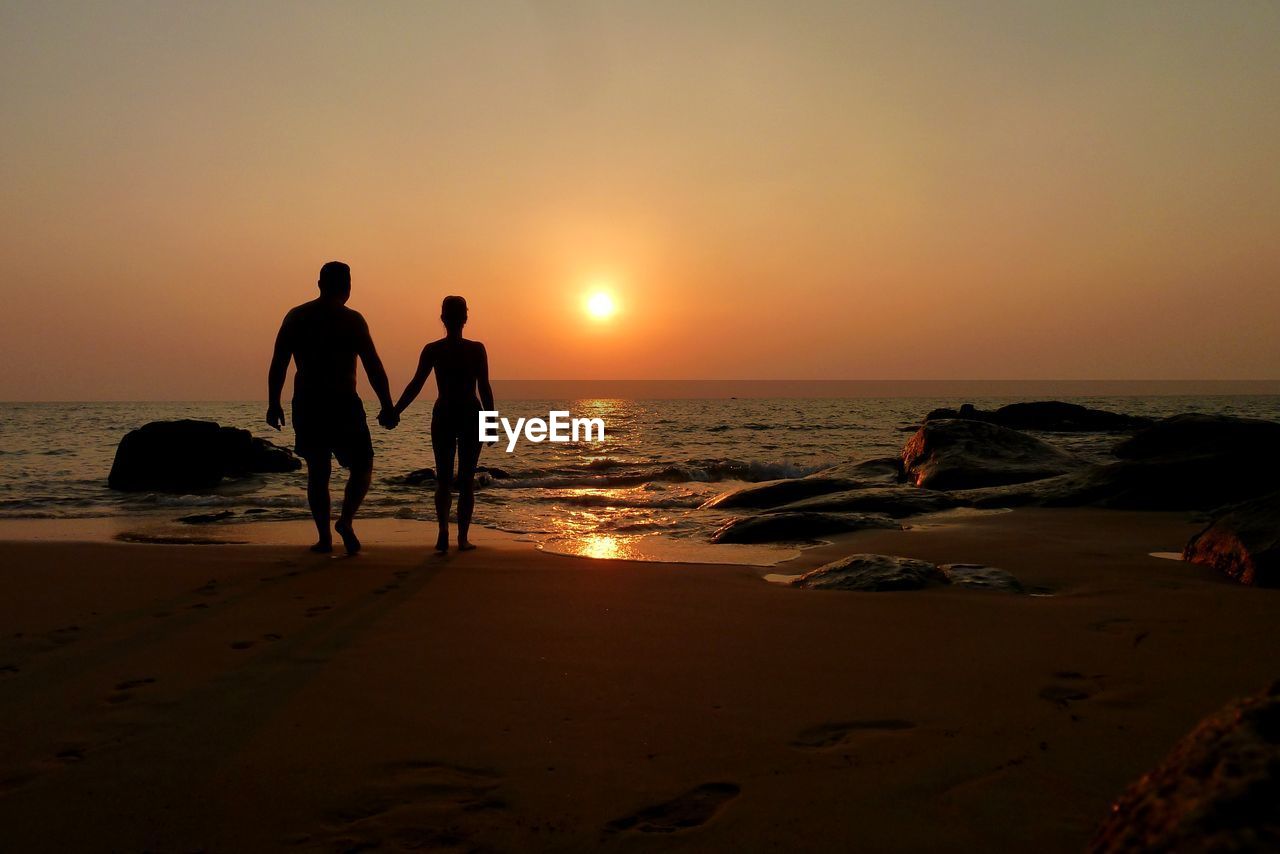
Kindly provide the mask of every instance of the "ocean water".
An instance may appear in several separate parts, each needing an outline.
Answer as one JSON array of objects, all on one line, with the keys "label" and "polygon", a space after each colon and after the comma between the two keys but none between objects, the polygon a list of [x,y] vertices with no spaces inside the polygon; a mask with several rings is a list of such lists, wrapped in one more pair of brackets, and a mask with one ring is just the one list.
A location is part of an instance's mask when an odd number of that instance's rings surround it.
[{"label": "ocean water", "polygon": [[[508,455],[504,443],[484,449],[480,464],[502,468],[509,478],[481,478],[475,518],[479,525],[515,533],[555,550],[600,557],[688,555],[695,545],[704,550],[709,533],[729,518],[732,512],[697,509],[707,499],[745,483],[804,475],[839,462],[897,454],[913,426],[932,408],[970,402],[989,409],[1020,398],[886,397],[878,398],[499,400],[503,417],[545,416],[553,408],[605,420],[604,443],[521,443]],[[113,492],[105,486],[117,443],[130,430],[153,420],[195,418],[248,429],[258,436],[292,445],[291,427],[278,434],[265,425],[262,402],[0,403],[0,519],[66,519],[112,517],[175,521],[184,517],[226,512],[230,523],[307,520],[303,473],[262,475],[228,482],[209,492],[187,495]],[[433,465],[427,432],[430,404],[414,407],[394,432],[371,426],[376,456],[374,481],[362,516],[433,520],[431,486],[406,486],[398,480],[412,470]],[[1190,411],[1280,419],[1280,395],[1210,395],[1202,396],[1076,397],[1073,402],[1129,413],[1160,417]],[[1092,459],[1105,459],[1117,437],[1104,434],[1040,434],[1046,439]]]}]

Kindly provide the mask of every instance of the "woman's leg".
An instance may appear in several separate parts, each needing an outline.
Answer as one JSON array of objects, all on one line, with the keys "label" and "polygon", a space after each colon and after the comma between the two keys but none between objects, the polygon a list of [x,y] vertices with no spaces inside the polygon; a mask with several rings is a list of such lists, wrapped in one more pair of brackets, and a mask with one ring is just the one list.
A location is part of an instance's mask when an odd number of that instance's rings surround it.
[{"label": "woman's leg", "polygon": [[474,476],[480,450],[478,436],[464,432],[458,439],[458,539],[459,551],[475,548],[469,541],[468,535],[474,508]]},{"label": "woman's leg", "polygon": [[437,423],[437,418],[433,417],[431,437],[436,467],[435,471],[436,477],[435,506],[439,528],[436,550],[442,553],[447,552],[448,544],[448,524],[451,505],[451,486],[456,440],[455,433],[444,425]]}]

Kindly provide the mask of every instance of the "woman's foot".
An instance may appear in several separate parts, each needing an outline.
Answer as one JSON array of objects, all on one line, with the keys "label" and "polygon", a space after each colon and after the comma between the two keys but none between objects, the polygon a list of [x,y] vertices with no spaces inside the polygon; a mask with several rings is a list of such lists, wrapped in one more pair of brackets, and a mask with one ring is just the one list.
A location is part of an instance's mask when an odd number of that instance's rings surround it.
[{"label": "woman's foot", "polygon": [[477,547],[464,538],[460,538],[458,544],[458,551],[466,551],[473,550]]},{"label": "woman's foot", "polygon": [[361,550],[361,544],[359,540],[356,536],[351,522],[347,521],[339,521],[335,526],[335,530],[341,536],[346,550],[349,555],[355,555]]},{"label": "woman's foot", "polygon": [[445,554],[448,550],[448,537],[447,533],[442,531],[439,535],[435,547],[435,551],[440,554]]},{"label": "woman's foot", "polygon": [[309,548],[312,553],[331,553],[333,549],[331,540],[321,540]]}]

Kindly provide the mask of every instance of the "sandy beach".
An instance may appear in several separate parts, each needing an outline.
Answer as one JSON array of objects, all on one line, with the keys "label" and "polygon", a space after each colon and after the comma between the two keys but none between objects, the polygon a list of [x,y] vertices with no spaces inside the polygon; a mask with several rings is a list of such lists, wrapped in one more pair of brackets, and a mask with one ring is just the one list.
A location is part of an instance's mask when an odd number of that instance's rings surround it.
[{"label": "sandy beach", "polygon": [[1178,550],[1197,526],[1186,515],[1089,510],[1019,510],[901,531],[860,531],[781,567],[791,573],[858,550],[999,566],[1053,595],[1028,596],[945,588],[899,593],[812,592],[769,583],[756,568],[600,561],[552,555],[491,536],[473,553],[438,558],[409,545],[371,545],[355,559],[311,555],[293,546],[189,546],[11,541],[0,544],[4,632],[0,650],[0,846],[9,851],[524,850],[1080,850],[1115,796],[1207,712],[1274,679],[1275,594],[1223,581],[1200,567],[1147,554]]}]

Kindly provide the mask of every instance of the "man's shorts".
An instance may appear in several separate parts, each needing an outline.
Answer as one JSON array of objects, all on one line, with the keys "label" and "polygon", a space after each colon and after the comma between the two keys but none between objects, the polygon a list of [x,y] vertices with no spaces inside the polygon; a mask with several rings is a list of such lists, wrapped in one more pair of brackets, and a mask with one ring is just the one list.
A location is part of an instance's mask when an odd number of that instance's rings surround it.
[{"label": "man's shorts", "polygon": [[295,451],[303,459],[327,458],[331,452],[341,465],[350,469],[353,465],[370,464],[374,455],[363,403],[354,395],[350,397],[316,400],[295,398],[292,403],[292,417],[296,440]]}]

